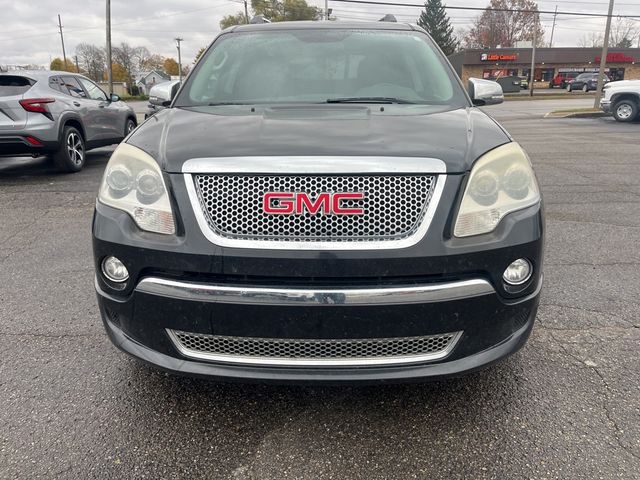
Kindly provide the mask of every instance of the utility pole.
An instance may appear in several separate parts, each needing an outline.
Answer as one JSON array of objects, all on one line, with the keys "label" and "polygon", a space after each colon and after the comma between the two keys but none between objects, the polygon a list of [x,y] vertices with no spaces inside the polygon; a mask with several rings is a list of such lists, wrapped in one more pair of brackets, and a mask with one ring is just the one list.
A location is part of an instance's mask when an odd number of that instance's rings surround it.
[{"label": "utility pole", "polygon": [[534,23],[532,43],[531,67],[530,72],[530,81],[529,85],[530,89],[530,95],[532,98],[534,93],[535,69],[536,45],[537,41],[537,34],[538,16],[534,14]]},{"label": "utility pole", "polygon": [[112,63],[112,58],[111,35],[111,4],[110,0],[106,0],[106,46],[107,66],[107,70],[109,95],[113,95],[113,86]]},{"label": "utility pole", "polygon": [[59,26],[59,31],[61,39],[63,55],[64,67],[66,70],[67,66],[67,61],[65,48],[64,41],[63,33],[60,14],[58,14]]},{"label": "utility pole", "polygon": [[554,32],[556,24],[557,12],[558,8],[556,4],[553,20],[553,23],[552,28],[550,42],[549,47],[551,47],[553,46],[553,42]]},{"label": "utility pole", "polygon": [[325,0],[325,20],[328,21],[329,19],[329,15],[328,0]]},{"label": "utility pole", "polygon": [[78,61],[78,57],[79,56],[75,55],[75,63],[77,72],[80,73],[79,65]]},{"label": "utility pole", "polygon": [[246,24],[250,24],[249,23],[248,9],[247,0],[244,0],[244,8],[245,14]]},{"label": "utility pole", "polygon": [[181,56],[181,46],[180,44],[182,40],[183,42],[183,38],[177,37],[179,38],[175,38],[177,47],[178,55],[179,75],[179,81],[182,82],[182,77]]},{"label": "utility pole", "polygon": [[612,16],[614,5],[614,0],[610,0],[608,14],[606,23],[604,41],[601,55],[597,86],[594,103],[594,109],[597,109],[601,106],[599,105],[602,95],[602,91],[604,74],[608,52],[608,48]]}]

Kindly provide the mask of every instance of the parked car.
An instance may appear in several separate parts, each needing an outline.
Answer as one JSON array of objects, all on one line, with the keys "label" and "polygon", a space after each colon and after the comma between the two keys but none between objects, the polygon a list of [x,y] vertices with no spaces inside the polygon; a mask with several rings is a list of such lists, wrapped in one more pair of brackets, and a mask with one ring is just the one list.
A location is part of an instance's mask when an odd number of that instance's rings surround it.
[{"label": "parked car", "polygon": [[51,154],[58,169],[72,173],[81,170],[86,161],[86,150],[119,142],[137,126],[135,112],[116,95],[109,96],[92,81],[81,75],[63,72],[47,71],[10,71],[0,73],[0,155],[34,155]]},{"label": "parked car", "polygon": [[549,88],[560,87],[558,88],[565,89],[567,86],[568,82],[576,78],[581,72],[560,72],[549,82]]},{"label": "parked car", "polygon": [[[574,79],[567,82],[567,91],[571,92],[576,90],[580,90],[586,93],[586,92],[597,89],[598,77],[598,73],[582,73]],[[609,78],[604,74],[603,80],[604,84],[609,83]]]},{"label": "parked car", "polygon": [[167,107],[169,103],[164,99],[173,97],[180,85],[180,81],[178,80],[160,83],[151,88],[149,92],[149,100],[148,109],[145,115],[145,119],[150,117]]},{"label": "parked car", "polygon": [[521,89],[528,89],[529,87],[529,81],[527,77],[521,77],[520,85]]},{"label": "parked car", "polygon": [[603,90],[603,97],[600,102],[600,108],[607,113],[612,113],[615,119],[620,122],[630,122],[640,117],[640,80],[625,80],[608,83]]},{"label": "parked car", "polygon": [[99,189],[93,224],[93,245],[98,301],[106,330],[115,346],[142,360],[174,373],[258,381],[389,382],[460,375],[489,365],[521,348],[533,328],[542,284],[544,219],[539,187],[526,152],[481,107],[504,101],[502,89],[496,82],[471,78],[467,93],[443,53],[422,28],[398,23],[283,22],[245,25],[223,30],[204,54],[169,105],[133,132],[112,154]]}]

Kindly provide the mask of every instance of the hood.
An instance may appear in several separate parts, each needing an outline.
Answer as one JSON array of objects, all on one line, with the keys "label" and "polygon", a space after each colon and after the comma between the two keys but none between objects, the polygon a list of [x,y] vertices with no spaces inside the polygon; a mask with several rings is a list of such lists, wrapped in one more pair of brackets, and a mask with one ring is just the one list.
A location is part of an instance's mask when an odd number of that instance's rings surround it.
[{"label": "hood", "polygon": [[457,173],[469,170],[473,162],[484,153],[511,140],[507,134],[493,119],[477,108],[462,108],[454,110],[424,113],[426,106],[387,105],[374,107],[359,105],[312,105],[253,108],[248,106],[176,108],[166,109],[152,117],[134,132],[127,142],[149,153],[168,173],[180,173],[185,160],[199,158],[262,156],[369,156],[428,157],[445,161],[448,173]]}]

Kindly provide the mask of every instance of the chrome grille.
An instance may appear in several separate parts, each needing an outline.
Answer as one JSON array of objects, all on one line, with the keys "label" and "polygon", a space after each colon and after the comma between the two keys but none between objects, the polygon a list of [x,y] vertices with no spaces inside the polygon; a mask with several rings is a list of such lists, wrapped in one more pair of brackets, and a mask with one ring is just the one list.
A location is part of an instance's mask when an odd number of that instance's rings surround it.
[{"label": "chrome grille", "polygon": [[183,355],[189,357],[223,362],[286,365],[359,365],[404,363],[434,360],[445,357],[454,347],[462,332],[457,332],[426,336],[358,339],[283,339],[225,336],[195,333],[173,330],[167,330],[174,344]]},{"label": "chrome grille", "polygon": [[[345,242],[396,241],[408,238],[415,234],[422,225],[435,188],[436,175],[232,175],[196,174],[193,179],[198,199],[208,226],[217,236],[237,240],[289,242]],[[364,201],[344,200],[341,205],[346,208],[361,207],[365,212],[361,215],[312,214],[307,211],[296,215],[277,215],[265,213],[263,209],[263,195],[268,192],[304,192],[314,201],[320,193],[364,193]]]}]

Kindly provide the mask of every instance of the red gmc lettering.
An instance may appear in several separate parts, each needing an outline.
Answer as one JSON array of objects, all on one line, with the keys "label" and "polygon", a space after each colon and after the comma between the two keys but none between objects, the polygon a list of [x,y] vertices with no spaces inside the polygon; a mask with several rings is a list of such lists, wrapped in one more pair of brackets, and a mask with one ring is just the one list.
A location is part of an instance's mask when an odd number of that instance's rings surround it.
[{"label": "red gmc lettering", "polygon": [[333,213],[337,214],[348,215],[362,215],[365,211],[361,208],[343,208],[339,205],[342,200],[364,200],[364,194],[360,192],[361,193],[337,193],[333,195],[333,200],[332,205]]},{"label": "red gmc lettering", "polygon": [[317,214],[360,215],[364,214],[363,208],[357,207],[343,207],[341,202],[349,200],[364,200],[364,194],[360,192],[348,193],[337,193],[333,194],[325,192],[319,194],[314,200],[307,193],[273,192],[266,192],[263,197],[263,211],[268,214],[302,214],[306,211],[313,215]]},{"label": "red gmc lettering", "polygon": [[[263,201],[263,209],[265,213],[274,214],[292,214],[294,210],[295,201],[294,203],[295,194],[293,193],[269,192],[264,194]],[[277,200],[277,205],[273,204],[272,200]]]},{"label": "red gmc lettering", "polygon": [[303,213],[305,206],[308,213],[315,214],[321,211],[324,213],[330,213],[330,193],[320,193],[316,199],[315,202],[311,200],[307,194],[303,193],[298,193],[296,196],[296,213],[299,214]]}]

